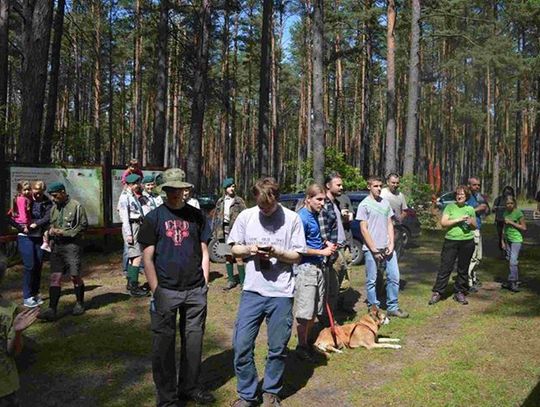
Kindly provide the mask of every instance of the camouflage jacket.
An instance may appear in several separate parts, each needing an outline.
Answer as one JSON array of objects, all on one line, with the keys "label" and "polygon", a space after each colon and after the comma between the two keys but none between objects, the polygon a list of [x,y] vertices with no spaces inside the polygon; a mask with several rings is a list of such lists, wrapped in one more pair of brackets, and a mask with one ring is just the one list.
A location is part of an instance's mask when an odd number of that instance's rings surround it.
[{"label": "camouflage jacket", "polygon": [[[224,226],[224,197],[222,197],[217,201],[212,222],[212,228],[213,232],[212,237],[216,239],[225,239]],[[246,205],[243,199],[237,196],[235,196],[230,208],[229,221],[229,225],[231,228],[240,212],[246,209]]]}]

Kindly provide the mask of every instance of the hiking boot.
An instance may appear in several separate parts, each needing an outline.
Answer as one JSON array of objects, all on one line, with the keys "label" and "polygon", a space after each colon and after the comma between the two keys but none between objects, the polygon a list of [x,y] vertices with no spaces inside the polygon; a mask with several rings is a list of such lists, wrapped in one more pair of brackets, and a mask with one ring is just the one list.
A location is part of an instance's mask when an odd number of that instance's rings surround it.
[{"label": "hiking boot", "polygon": [[240,398],[236,400],[231,404],[231,407],[253,407],[257,405],[256,403],[244,400]]},{"label": "hiking boot", "polygon": [[437,292],[433,292],[431,297],[428,303],[428,305],[432,305],[437,303],[437,302],[441,301],[442,297],[440,293]]},{"label": "hiking boot", "polygon": [[389,311],[387,312],[387,316],[390,317],[404,318],[408,318],[409,317],[409,313],[400,309],[395,309],[397,310]]},{"label": "hiking boot", "polygon": [[39,306],[39,303],[36,301],[34,297],[30,297],[23,300],[23,306],[27,308],[34,308]]},{"label": "hiking boot", "polygon": [[223,286],[223,291],[228,291],[235,288],[238,284],[236,281],[228,281],[227,285],[224,288]]},{"label": "hiking boot", "polygon": [[73,308],[72,313],[72,315],[77,316],[84,314],[85,312],[84,304],[79,302],[77,302]]},{"label": "hiking boot", "polygon": [[314,362],[313,356],[309,348],[299,345],[295,348],[295,353],[296,355],[301,361]]},{"label": "hiking boot", "polygon": [[459,292],[454,294],[453,299],[457,302],[463,305],[467,305],[468,303],[468,302],[464,294],[465,293]]},{"label": "hiking boot", "polygon": [[37,318],[44,321],[51,322],[56,320],[56,312],[55,310],[51,308],[47,308],[46,310],[40,312],[40,313]]},{"label": "hiking boot", "polygon": [[512,292],[516,292],[514,293],[520,292],[517,282],[513,281],[509,281],[501,284],[501,288],[506,289]]},{"label": "hiking boot", "polygon": [[263,393],[262,397],[263,399],[263,404],[261,404],[265,407],[280,407],[281,405],[281,400],[277,395],[269,393]]},{"label": "hiking boot", "polygon": [[195,391],[188,393],[183,393],[179,394],[179,399],[188,401],[189,400],[201,405],[205,405],[210,404],[215,402],[216,400],[212,393],[205,390],[200,389],[196,389]]},{"label": "hiking boot", "polygon": [[127,288],[128,291],[131,297],[144,297],[148,295],[149,293],[150,292],[146,291],[140,287],[137,283],[128,283]]}]

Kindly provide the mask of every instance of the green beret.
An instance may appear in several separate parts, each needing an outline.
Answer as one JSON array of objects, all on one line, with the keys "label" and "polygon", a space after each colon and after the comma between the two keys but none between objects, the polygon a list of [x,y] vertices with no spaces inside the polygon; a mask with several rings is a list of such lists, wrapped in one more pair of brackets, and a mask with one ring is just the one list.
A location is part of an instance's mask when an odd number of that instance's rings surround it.
[{"label": "green beret", "polygon": [[155,176],[153,175],[146,175],[142,180],[142,184],[152,183],[155,182]]},{"label": "green beret", "polygon": [[140,178],[140,176],[136,174],[131,174],[126,177],[126,183],[129,184],[134,184],[139,182]]},{"label": "green beret", "polygon": [[223,180],[222,184],[222,188],[226,189],[227,188],[235,184],[234,179],[232,178],[227,178]]},{"label": "green beret", "polygon": [[54,193],[62,191],[65,191],[65,187],[63,183],[61,182],[55,181],[57,182],[52,182],[49,186],[47,192],[50,193]]}]

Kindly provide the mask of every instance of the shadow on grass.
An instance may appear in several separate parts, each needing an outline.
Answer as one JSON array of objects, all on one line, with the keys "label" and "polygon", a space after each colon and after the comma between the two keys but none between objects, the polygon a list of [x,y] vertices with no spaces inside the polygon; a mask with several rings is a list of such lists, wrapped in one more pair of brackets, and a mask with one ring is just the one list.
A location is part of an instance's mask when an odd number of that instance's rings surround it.
[{"label": "shadow on grass", "polygon": [[540,382],[537,383],[537,384],[528,396],[521,406],[524,407],[538,407],[540,404]]},{"label": "shadow on grass", "polygon": [[112,304],[124,301],[131,299],[130,295],[122,293],[104,293],[106,294],[101,294],[93,297],[86,305],[86,310],[98,309],[106,306]]},{"label": "shadow on grass", "polygon": [[290,351],[287,358],[283,381],[284,385],[282,392],[280,394],[283,399],[285,399],[292,396],[305,387],[313,375],[316,368],[318,367],[327,365],[327,359],[322,355],[315,354],[314,362],[303,361],[299,359],[295,352]]},{"label": "shadow on grass", "polygon": [[233,364],[233,349],[226,349],[219,353],[208,357],[202,362],[201,371],[201,376],[200,380],[202,387],[208,390],[213,391],[218,389],[224,385],[235,376]]},{"label": "shadow on grass", "polygon": [[217,271],[210,271],[209,278],[209,282],[213,282],[215,280],[219,279],[223,277],[222,273],[221,273]]}]

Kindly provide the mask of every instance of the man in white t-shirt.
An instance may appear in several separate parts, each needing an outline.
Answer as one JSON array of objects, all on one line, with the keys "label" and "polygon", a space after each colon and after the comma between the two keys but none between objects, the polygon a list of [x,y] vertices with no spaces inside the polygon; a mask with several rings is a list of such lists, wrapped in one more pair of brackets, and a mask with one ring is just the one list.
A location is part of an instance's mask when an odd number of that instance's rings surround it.
[{"label": "man in white t-shirt", "polygon": [[251,190],[257,205],[240,212],[229,234],[227,243],[232,245],[232,254],[244,260],[246,267],[246,274],[233,337],[234,359],[234,367],[237,380],[237,391],[240,398],[232,405],[236,407],[258,405],[258,387],[259,381],[254,360],[255,341],[263,320],[267,320],[268,352],[262,388],[264,405],[280,406],[280,400],[278,394],[283,386],[282,381],[285,364],[287,344],[290,338],[293,318],[292,314],[294,290],[294,279],[292,265],[301,261],[301,253],[307,252],[303,224],[298,214],[285,208],[278,203],[279,195],[279,186],[273,178],[264,178],[257,181]]},{"label": "man in white t-shirt", "polygon": [[401,223],[407,214],[403,211],[408,208],[406,198],[404,194],[399,190],[400,182],[400,178],[398,174],[394,173],[389,173],[386,179],[387,186],[381,190],[381,197],[388,200],[397,220]]},{"label": "man in white t-shirt", "polygon": [[360,228],[364,241],[362,249],[364,253],[366,274],[366,288],[368,308],[374,305],[380,308],[380,303],[376,291],[377,271],[378,267],[384,267],[386,271],[386,295],[387,315],[391,317],[406,318],[410,315],[399,308],[398,300],[400,276],[396,255],[394,251],[394,232],[392,218],[394,214],[389,202],[380,196],[382,187],[382,178],[372,175],[368,180],[369,195],[359,205],[357,210],[356,219],[360,221]]}]

